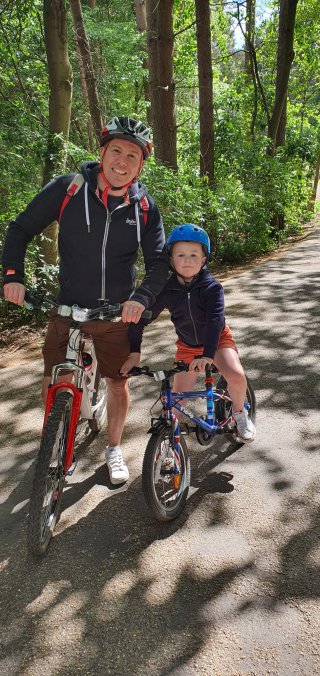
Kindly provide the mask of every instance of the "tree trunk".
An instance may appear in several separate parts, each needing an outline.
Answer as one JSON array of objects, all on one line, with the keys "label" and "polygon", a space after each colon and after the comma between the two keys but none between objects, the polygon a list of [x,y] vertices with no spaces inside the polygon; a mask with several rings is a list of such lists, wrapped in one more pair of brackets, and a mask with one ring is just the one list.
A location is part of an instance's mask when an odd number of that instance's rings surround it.
[{"label": "tree trunk", "polygon": [[[143,32],[147,33],[147,23],[146,4],[146,0],[135,0],[135,4],[136,22],[138,32],[143,33]],[[146,75],[143,78],[143,89],[145,101],[150,101],[150,96],[148,79]],[[146,43],[143,49],[146,53],[142,64],[144,69],[148,72],[148,64],[147,47]],[[150,108],[148,105],[148,110],[147,114],[148,118],[148,123],[151,123]],[[137,98],[137,107],[139,102],[138,97]]]},{"label": "tree trunk", "polygon": [[286,135],[287,109],[287,95],[286,93],[285,99],[281,113],[281,114],[277,131],[275,144],[276,148],[280,147],[285,145]]},{"label": "tree trunk", "polygon": [[159,157],[160,119],[159,81],[158,62],[158,8],[159,0],[146,0],[147,32],[148,61],[149,73],[150,114],[153,131],[153,142],[156,157]]},{"label": "tree trunk", "polygon": [[277,60],[277,70],[274,107],[268,125],[268,135],[271,141],[268,150],[268,154],[273,156],[275,152],[277,134],[282,112],[286,97],[290,72],[291,67],[294,56],[293,46],[294,34],[296,11],[298,0],[280,0],[279,28],[278,37]]},{"label": "tree trunk", "polygon": [[175,88],[173,72],[173,49],[174,45],[173,24],[173,0],[163,0],[159,3],[158,16],[158,58],[159,80],[160,125],[159,152],[159,159],[173,169],[177,170],[176,120],[175,113]]},{"label": "tree trunk", "polygon": [[75,41],[76,50],[79,69],[80,82],[83,99],[84,106],[86,114],[86,124],[90,150],[93,152],[95,148],[94,133],[90,114],[88,94],[86,80],[83,66],[83,62],[81,56],[78,43]]},{"label": "tree trunk", "polygon": [[254,90],[253,93],[253,108],[251,118],[250,127],[248,130],[248,136],[249,140],[253,141],[255,136],[255,127],[257,115],[258,103],[258,85],[256,80],[255,63],[255,59],[256,55],[255,50],[255,32],[256,10],[256,0],[246,0],[246,20],[245,43],[245,71],[248,78],[252,81]]},{"label": "tree trunk", "polygon": [[[64,172],[66,160],[66,144],[68,140],[70,123],[72,92],[72,72],[68,55],[66,11],[65,0],[44,0],[44,28],[49,80],[49,127],[47,151],[45,162],[43,180],[44,185],[56,175]],[[57,224],[55,221],[44,230],[46,240],[39,241],[40,253],[47,264],[55,264],[57,260]]]},{"label": "tree trunk", "polygon": [[70,0],[70,6],[73,19],[75,38],[77,42],[82,59],[88,95],[88,101],[91,118],[96,138],[99,143],[101,130],[103,125],[99,102],[97,89],[92,60],[89,44],[84,25],[80,0]]},{"label": "tree trunk", "polygon": [[313,186],[312,192],[308,203],[308,210],[313,211],[314,211],[317,192],[319,182],[320,168],[320,151],[319,149],[318,153],[315,171]]},{"label": "tree trunk", "polygon": [[210,4],[209,0],[195,0],[198,67],[199,93],[200,133],[200,176],[207,176],[210,187],[214,188],[214,142],[213,119],[213,90],[212,67],[211,44],[210,17]]},{"label": "tree trunk", "polygon": [[255,44],[255,26],[256,4],[255,0],[246,0],[246,23],[245,46],[245,69],[247,74],[250,78],[254,78],[254,71],[252,57],[252,48]]}]

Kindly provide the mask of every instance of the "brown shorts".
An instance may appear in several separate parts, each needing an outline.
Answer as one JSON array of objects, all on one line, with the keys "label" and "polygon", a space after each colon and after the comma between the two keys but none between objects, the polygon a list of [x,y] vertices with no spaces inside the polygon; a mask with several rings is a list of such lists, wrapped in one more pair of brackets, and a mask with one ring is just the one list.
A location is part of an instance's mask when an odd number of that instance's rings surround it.
[{"label": "brown shorts", "polygon": [[[203,352],[203,347],[193,347],[186,344],[182,341],[179,338],[176,342],[177,349],[175,356],[175,361],[181,360],[188,364],[197,356],[202,356]],[[222,348],[231,348],[238,352],[238,350],[230,329],[228,325],[225,325],[225,327],[221,333],[217,351]]]},{"label": "brown shorts", "polygon": [[[114,322],[108,322],[96,320],[82,323],[82,330],[87,335],[92,336],[95,348],[97,358],[102,376],[113,378],[117,378],[119,369],[126,360],[130,352],[128,336],[128,324],[124,324],[122,321]],[[66,351],[68,339],[70,323],[70,319],[56,315],[51,318],[48,325],[46,337],[42,351],[44,360],[44,375],[50,377],[53,365],[65,362]]]}]

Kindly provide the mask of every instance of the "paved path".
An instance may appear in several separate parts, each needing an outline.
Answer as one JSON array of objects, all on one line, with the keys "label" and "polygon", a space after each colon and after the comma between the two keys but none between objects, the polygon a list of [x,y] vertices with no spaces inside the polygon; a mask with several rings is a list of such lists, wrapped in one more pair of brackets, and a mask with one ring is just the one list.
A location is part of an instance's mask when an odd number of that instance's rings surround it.
[{"label": "paved path", "polygon": [[[252,269],[225,282],[227,317],[238,343],[243,362],[255,386],[259,408],[256,441],[226,458],[227,442],[219,438],[210,450],[199,447],[191,436],[188,440],[192,461],[192,490],[184,513],[172,524],[158,524],[149,517],[141,492],[141,466],[146,440],[148,409],[157,394],[156,384],[136,379],[132,386],[132,407],[123,447],[132,477],[125,488],[113,489],[107,481],[103,459],[103,438],[97,438],[80,449],[78,467],[65,494],[63,515],[45,561],[37,564],[28,558],[25,547],[26,518],[41,416],[38,397],[41,369],[40,362],[1,370],[1,578],[1,675],[50,675],[189,676],[306,675],[320,673],[319,640],[319,531],[320,347],[319,343],[320,265],[320,231],[315,231],[305,240]],[[149,328],[145,348],[145,361],[159,364],[170,360],[168,345],[174,334],[166,317]]]}]

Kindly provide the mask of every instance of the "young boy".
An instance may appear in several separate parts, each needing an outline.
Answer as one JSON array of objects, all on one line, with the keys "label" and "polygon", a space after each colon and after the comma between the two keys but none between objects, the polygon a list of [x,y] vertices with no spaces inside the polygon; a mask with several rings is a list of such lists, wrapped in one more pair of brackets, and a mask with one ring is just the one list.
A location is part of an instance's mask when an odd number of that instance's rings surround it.
[{"label": "young boy", "polygon": [[[222,286],[205,267],[210,253],[210,241],[206,232],[201,228],[192,224],[184,224],[174,228],[168,236],[167,247],[171,267],[175,272],[168,281],[152,307],[152,321],[157,318],[164,308],[168,308],[178,336],[175,361],[182,360],[189,364],[189,371],[176,374],[174,378],[173,387],[174,392],[193,390],[197,377],[197,372],[205,370],[206,364],[214,364],[226,379],[233,406],[233,413],[237,426],[238,435],[244,443],[254,441],[256,431],[253,423],[250,419],[244,406],[246,391],[246,379],[230,329],[225,323],[224,312],[224,295]],[[140,364],[140,351],[143,330],[148,321],[140,320],[139,324],[129,324],[129,339],[131,352],[128,359],[121,368],[121,374],[126,375],[131,368]]]}]

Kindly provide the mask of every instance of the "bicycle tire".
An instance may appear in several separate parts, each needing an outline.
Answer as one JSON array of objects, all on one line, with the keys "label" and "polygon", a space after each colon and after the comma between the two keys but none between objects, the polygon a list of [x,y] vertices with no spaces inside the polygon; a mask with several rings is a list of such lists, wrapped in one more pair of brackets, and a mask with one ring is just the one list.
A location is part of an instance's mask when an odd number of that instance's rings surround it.
[{"label": "bicycle tire", "polygon": [[158,521],[169,521],[177,517],[181,512],[187,500],[190,484],[190,478],[191,472],[189,455],[186,443],[183,437],[180,437],[180,457],[181,463],[180,484],[176,491],[173,484],[173,473],[167,472],[163,474],[160,468],[163,463],[164,458],[172,457],[172,434],[170,429],[166,428],[161,431],[157,434],[152,435],[147,445],[144,457],[142,471],[142,489],[146,503],[152,514]]},{"label": "bicycle tire", "polygon": [[56,524],[60,517],[63,489],[65,481],[64,470],[64,461],[67,439],[72,407],[72,394],[68,392],[61,392],[56,396],[43,433],[35,469],[32,491],[30,499],[29,513],[27,531],[27,547],[30,554],[35,558],[40,558],[45,554],[51,539]]},{"label": "bicycle tire", "polygon": [[105,378],[101,377],[99,366],[97,364],[97,369],[95,379],[94,387],[94,391],[92,399],[92,406],[94,406],[98,403],[101,403],[97,411],[97,414],[94,414],[93,418],[88,421],[90,430],[96,433],[100,432],[104,425],[106,420],[107,414],[107,394],[106,383]]}]

